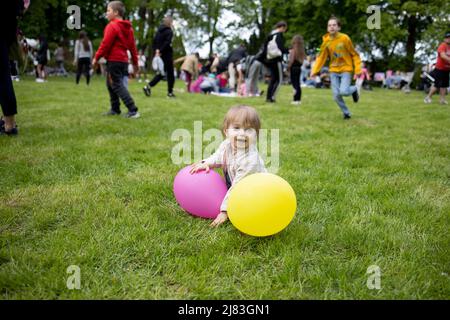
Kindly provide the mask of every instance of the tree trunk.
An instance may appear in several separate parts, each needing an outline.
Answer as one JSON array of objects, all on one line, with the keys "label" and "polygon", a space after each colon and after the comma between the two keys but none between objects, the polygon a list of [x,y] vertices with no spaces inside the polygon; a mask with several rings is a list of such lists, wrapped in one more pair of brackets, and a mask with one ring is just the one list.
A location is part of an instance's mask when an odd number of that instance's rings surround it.
[{"label": "tree trunk", "polygon": [[138,38],[139,43],[139,47],[145,52],[146,46],[147,48],[148,43],[146,40],[145,33],[146,19],[147,7],[147,3],[146,1],[140,5],[138,12],[139,20],[138,26],[139,24],[139,40]]},{"label": "tree trunk", "polygon": [[408,36],[406,44],[406,65],[408,69],[407,71],[412,71],[414,68],[414,56],[416,52],[417,29],[417,20],[416,16],[413,15],[408,18]]},{"label": "tree trunk", "polygon": [[155,19],[154,10],[152,9],[148,9],[148,24],[147,43],[148,43],[150,48],[149,51],[149,56],[152,57],[154,55],[152,46],[153,44],[153,40],[155,32]]}]

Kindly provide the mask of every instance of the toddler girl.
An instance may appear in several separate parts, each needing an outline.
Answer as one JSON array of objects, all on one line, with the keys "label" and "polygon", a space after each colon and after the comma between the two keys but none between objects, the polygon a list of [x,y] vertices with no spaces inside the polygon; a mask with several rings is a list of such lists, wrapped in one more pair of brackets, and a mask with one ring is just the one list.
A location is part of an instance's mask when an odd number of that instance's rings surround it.
[{"label": "toddler girl", "polygon": [[222,130],[226,138],[221,144],[216,152],[208,158],[198,163],[192,165],[191,174],[195,173],[201,170],[208,172],[212,168],[222,168],[228,189],[229,189],[220,207],[220,212],[210,226],[217,226],[228,220],[227,211],[227,203],[230,192],[234,185],[247,176],[254,173],[267,172],[263,161],[258,152],[256,143],[260,128],[260,119],[255,109],[248,106],[237,106],[230,109],[227,113],[224,120]]}]

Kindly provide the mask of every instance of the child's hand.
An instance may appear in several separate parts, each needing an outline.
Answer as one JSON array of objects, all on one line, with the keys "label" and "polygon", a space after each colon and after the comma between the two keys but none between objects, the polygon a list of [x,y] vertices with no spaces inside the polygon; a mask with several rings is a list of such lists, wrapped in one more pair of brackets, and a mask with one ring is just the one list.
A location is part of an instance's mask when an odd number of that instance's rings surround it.
[{"label": "child's hand", "polygon": [[199,163],[193,164],[190,171],[191,174],[195,173],[202,170],[206,170],[206,173],[208,173],[210,169],[209,165],[205,164],[207,163],[200,162]]},{"label": "child's hand", "polygon": [[227,212],[223,211],[219,213],[219,214],[216,218],[211,224],[210,226],[213,227],[217,227],[223,223],[228,220]]}]

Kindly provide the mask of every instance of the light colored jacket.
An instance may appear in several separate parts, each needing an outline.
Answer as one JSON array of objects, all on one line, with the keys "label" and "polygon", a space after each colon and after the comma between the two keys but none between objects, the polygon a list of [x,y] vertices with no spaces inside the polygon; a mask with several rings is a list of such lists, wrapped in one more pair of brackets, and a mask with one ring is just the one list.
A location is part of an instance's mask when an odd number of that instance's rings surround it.
[{"label": "light colored jacket", "polygon": [[229,195],[234,186],[241,180],[247,176],[256,173],[267,172],[263,161],[259,154],[255,143],[251,144],[247,151],[239,150],[233,152],[230,140],[227,139],[222,142],[214,154],[202,161],[212,167],[220,167],[224,170],[224,174],[228,173],[232,186],[228,191],[221,205],[220,210],[223,211],[227,211],[227,207]]},{"label": "light colored jacket", "polygon": [[181,65],[181,70],[189,72],[195,79],[198,75],[199,71],[198,67],[199,61],[197,58],[197,56],[193,54],[194,55],[189,55],[175,60],[175,63],[183,62],[182,67]]}]

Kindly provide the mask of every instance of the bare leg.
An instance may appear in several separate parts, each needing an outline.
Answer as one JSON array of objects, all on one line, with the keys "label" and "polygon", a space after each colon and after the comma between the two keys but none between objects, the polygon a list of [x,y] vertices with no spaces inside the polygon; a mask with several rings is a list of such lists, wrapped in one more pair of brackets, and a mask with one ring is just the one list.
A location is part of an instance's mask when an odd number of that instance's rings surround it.
[{"label": "bare leg", "polygon": [[14,115],[12,116],[4,116],[5,126],[5,131],[11,131],[15,126],[15,117]]},{"label": "bare leg", "polygon": [[445,103],[446,99],[445,100],[447,88],[440,88],[440,101],[441,103]]},{"label": "bare leg", "polygon": [[432,95],[437,91],[437,88],[433,85],[430,89],[429,93],[428,93],[427,97],[431,99]]}]

